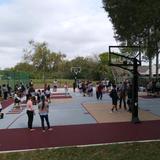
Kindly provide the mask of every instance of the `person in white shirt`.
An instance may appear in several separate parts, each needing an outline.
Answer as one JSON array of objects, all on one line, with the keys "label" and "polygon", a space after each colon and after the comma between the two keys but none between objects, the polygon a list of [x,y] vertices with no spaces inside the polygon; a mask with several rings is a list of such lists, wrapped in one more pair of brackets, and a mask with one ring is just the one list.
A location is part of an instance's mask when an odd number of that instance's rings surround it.
[{"label": "person in white shirt", "polygon": [[18,95],[18,93],[15,93],[14,98],[14,105],[15,107],[20,105],[21,99]]}]

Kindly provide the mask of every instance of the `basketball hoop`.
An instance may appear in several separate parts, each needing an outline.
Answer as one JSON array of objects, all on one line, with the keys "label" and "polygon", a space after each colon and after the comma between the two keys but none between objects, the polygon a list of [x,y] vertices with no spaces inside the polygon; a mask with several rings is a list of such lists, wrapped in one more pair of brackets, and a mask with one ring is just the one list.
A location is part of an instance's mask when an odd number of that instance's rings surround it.
[{"label": "basketball hoop", "polygon": [[[141,50],[140,52],[141,47],[139,46],[109,46],[109,64],[110,66],[114,66],[122,68],[122,69],[130,71],[133,75],[132,82],[132,120],[130,120],[134,123],[139,123],[140,121],[138,115],[138,66],[142,65],[141,64]],[[126,53],[125,55],[121,53],[113,52],[113,49],[118,49],[118,50],[122,49],[126,49],[128,48],[133,49],[133,52],[135,49],[136,53],[137,54],[130,55],[129,56],[127,52],[124,53]]]},{"label": "basketball hoop", "polygon": [[[121,68],[127,70],[131,72],[133,71],[134,61],[135,57],[137,60],[137,65],[140,66],[141,64],[141,57],[140,46],[109,46],[109,65],[112,66],[120,67]],[[113,49],[121,49],[123,48],[127,48],[138,49],[137,54],[136,53],[133,57],[133,55],[129,55],[128,53],[128,55],[124,54],[126,55],[120,53],[114,52]]]},{"label": "basketball hoop", "polygon": [[74,73],[76,74],[74,75],[76,75],[81,72],[81,67],[71,67],[71,72]]}]

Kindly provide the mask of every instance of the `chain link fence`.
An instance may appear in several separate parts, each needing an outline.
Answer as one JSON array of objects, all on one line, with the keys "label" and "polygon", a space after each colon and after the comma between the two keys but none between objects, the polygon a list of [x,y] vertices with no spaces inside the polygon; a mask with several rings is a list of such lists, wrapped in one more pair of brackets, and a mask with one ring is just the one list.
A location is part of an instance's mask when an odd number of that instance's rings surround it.
[{"label": "chain link fence", "polygon": [[7,84],[13,89],[14,89],[15,84],[19,83],[28,84],[29,82],[29,73],[24,72],[8,71],[0,70],[0,85],[2,86],[4,84],[8,85]]}]

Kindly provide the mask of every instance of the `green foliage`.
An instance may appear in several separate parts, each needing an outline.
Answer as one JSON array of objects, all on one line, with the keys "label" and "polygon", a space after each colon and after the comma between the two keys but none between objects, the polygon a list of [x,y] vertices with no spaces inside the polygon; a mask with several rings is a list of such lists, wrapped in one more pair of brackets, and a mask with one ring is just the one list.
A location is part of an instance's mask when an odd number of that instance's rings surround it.
[{"label": "green foliage", "polygon": [[108,64],[109,60],[109,56],[107,55],[110,53],[105,52],[103,54],[102,52],[99,56],[100,58],[100,62],[105,65]]},{"label": "green foliage", "polygon": [[19,71],[30,72],[34,70],[35,69],[34,66],[25,62],[23,64],[22,62],[17,64],[16,64],[14,68],[15,71]]},{"label": "green foliage", "polygon": [[72,71],[71,73],[71,67],[81,67],[81,72],[77,74],[77,79],[95,80],[99,80],[107,77],[112,78],[112,75],[108,66],[108,58],[107,53],[101,53],[97,59],[96,59],[92,57],[77,57],[71,60],[69,60],[65,59],[66,55],[61,53],[61,52],[57,53],[50,50],[48,47],[46,42],[41,43],[39,42],[29,41],[29,45],[28,48],[24,49],[24,56],[22,62],[17,64],[14,68],[13,68],[9,70],[16,71],[22,71],[27,72],[30,74],[30,78],[33,79],[43,79],[43,81],[45,76],[45,79],[74,79],[75,75]]},{"label": "green foliage", "polygon": [[114,27],[115,35],[116,39],[122,42],[127,42],[127,45],[146,45],[149,50],[150,51],[146,52],[150,54],[150,56],[154,57],[156,49],[157,44],[160,40],[160,32],[159,34],[160,28],[160,21],[159,17],[160,11],[160,1],[158,0],[107,0],[103,0],[103,4],[105,9],[108,13],[111,21]]}]

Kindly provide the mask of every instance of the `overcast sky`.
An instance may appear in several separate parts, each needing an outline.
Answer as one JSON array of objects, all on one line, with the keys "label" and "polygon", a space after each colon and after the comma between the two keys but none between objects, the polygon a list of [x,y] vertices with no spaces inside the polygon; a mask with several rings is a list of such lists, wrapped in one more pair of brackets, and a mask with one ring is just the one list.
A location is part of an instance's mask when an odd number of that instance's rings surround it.
[{"label": "overcast sky", "polygon": [[61,52],[67,55],[68,60],[77,56],[83,56],[85,57],[93,54],[97,54],[108,50],[108,45],[116,45],[113,35],[112,25],[108,19],[107,14],[102,7],[102,0],[47,0],[43,1],[39,0],[0,0],[0,68],[2,69],[13,66],[22,60],[23,53],[23,49],[27,47],[29,40],[33,40],[37,42],[47,42],[49,47],[52,51]]}]

